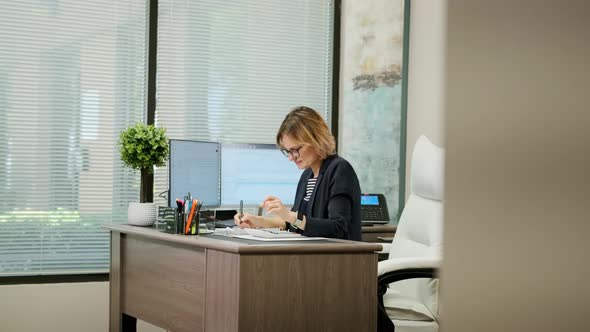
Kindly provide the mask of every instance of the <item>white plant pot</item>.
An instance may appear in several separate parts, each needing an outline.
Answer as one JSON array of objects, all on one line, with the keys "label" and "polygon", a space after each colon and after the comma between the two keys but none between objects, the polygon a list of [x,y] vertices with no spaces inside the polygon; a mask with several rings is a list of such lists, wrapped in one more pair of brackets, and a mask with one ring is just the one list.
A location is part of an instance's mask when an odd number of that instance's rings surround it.
[{"label": "white plant pot", "polygon": [[130,202],[128,209],[128,223],[132,225],[141,226],[150,226],[154,224],[157,220],[158,206],[154,203],[144,203]]}]

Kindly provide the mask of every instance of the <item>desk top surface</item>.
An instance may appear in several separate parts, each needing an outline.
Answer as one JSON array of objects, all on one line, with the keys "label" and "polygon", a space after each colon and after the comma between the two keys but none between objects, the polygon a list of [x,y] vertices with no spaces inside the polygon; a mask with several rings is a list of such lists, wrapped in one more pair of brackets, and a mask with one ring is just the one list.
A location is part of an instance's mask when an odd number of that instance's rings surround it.
[{"label": "desk top surface", "polygon": [[391,224],[380,224],[366,225],[362,225],[362,233],[373,233],[396,232],[397,226],[394,225],[390,223]]},{"label": "desk top surface", "polygon": [[135,236],[196,247],[243,254],[255,254],[266,253],[270,254],[307,253],[360,253],[377,252],[382,250],[381,244],[360,242],[337,239],[308,240],[304,241],[272,241],[266,242],[212,235],[192,236],[165,233],[154,228],[128,225],[122,225],[104,225],[103,227],[113,232],[117,232],[129,236]]}]

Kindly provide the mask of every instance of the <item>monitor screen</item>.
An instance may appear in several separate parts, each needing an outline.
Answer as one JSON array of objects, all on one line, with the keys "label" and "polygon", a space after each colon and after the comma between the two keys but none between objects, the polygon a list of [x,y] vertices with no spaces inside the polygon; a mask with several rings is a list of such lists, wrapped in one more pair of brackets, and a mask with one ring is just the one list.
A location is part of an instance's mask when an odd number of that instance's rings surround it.
[{"label": "monitor screen", "polygon": [[259,205],[267,195],[272,195],[280,198],[285,205],[293,205],[297,185],[302,172],[297,166],[282,154],[274,144],[229,144],[223,143],[222,147],[221,162],[221,205],[238,205],[241,199],[247,205]]},{"label": "monitor screen", "polygon": [[209,142],[171,139],[170,144],[169,175],[169,206],[176,207],[175,199],[183,199],[186,194],[190,192],[193,198],[203,201],[203,206],[210,207],[216,207],[220,205],[220,144],[216,142]]}]

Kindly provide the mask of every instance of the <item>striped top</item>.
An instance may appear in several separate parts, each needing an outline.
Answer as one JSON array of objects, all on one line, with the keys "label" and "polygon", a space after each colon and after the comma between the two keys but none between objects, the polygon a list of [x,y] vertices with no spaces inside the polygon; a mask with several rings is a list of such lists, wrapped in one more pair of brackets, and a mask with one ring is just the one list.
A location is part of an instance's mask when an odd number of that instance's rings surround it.
[{"label": "striped top", "polygon": [[312,194],[315,188],[317,182],[317,178],[310,178],[307,183],[306,194],[305,198],[303,199],[307,202],[309,202]]}]

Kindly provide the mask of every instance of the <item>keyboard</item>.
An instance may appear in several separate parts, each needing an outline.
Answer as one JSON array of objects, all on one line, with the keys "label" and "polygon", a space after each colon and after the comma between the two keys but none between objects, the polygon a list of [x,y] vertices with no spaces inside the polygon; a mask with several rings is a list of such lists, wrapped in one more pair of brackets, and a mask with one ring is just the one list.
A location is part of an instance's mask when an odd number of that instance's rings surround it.
[{"label": "keyboard", "polygon": [[362,223],[367,224],[384,224],[389,222],[386,211],[384,211],[382,207],[378,206],[361,206],[361,219]]}]

